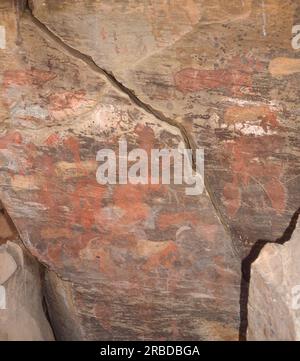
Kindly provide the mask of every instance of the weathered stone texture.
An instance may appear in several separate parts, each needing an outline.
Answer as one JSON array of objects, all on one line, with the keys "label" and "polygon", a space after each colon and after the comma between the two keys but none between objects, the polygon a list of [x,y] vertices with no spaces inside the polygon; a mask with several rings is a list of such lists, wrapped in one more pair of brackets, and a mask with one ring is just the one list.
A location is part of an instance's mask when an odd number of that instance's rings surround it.
[{"label": "weathered stone texture", "polygon": [[[6,49],[1,49],[0,144],[0,197],[20,232],[20,236],[32,254],[52,271],[46,277],[49,312],[59,339],[237,339],[239,320],[240,260],[259,238],[280,238],[300,200],[299,187],[299,68],[290,42],[292,27],[297,20],[298,2],[285,0],[202,1],[82,0],[77,1],[31,0],[30,4],[34,15],[61,40],[55,39],[26,12],[20,19],[12,1],[1,2],[0,22],[7,28]],[[184,147],[187,133],[191,145],[205,148],[206,191],[201,196],[187,196],[182,185],[120,185],[100,186],[96,181],[96,152],[103,148],[118,149],[118,140],[125,137],[131,149],[171,148]],[[144,106],[139,106],[113,81],[101,73],[101,68],[110,73],[142,101],[169,117],[171,125]],[[69,322],[60,320],[63,313]]]},{"label": "weathered stone texture", "polygon": [[0,341],[51,341],[55,339],[45,314],[42,304],[42,290],[40,270],[40,266],[36,260],[26,252],[21,245],[8,241],[7,243],[0,246],[0,284],[5,290],[5,297],[1,291],[1,301],[6,300],[1,304],[0,315]]},{"label": "weathered stone texture", "polygon": [[300,222],[298,222],[298,226],[290,241],[283,245],[277,244],[269,244],[264,247],[258,258],[252,266],[248,310],[248,340],[259,340],[276,341],[288,340],[286,341],[300,340],[300,265],[299,261],[300,255]]},{"label": "weathered stone texture", "polygon": [[0,248],[0,284],[2,284],[6,282],[12,275],[16,270],[17,269],[17,265],[13,257],[8,253],[4,250]]},{"label": "weathered stone texture", "polygon": [[4,243],[8,240],[10,239],[11,240],[16,238],[17,237],[17,233],[11,221],[5,213],[6,212],[2,209],[1,208],[2,207],[0,203],[0,205],[0,244]]},{"label": "weathered stone texture", "polygon": [[252,0],[208,1],[195,0],[163,1],[131,0],[121,1],[74,1],[32,0],[33,13],[68,44],[91,56],[99,66],[111,72],[141,99],[184,125],[197,146],[204,146],[206,151],[206,182],[217,206],[234,239],[236,250],[245,257],[252,245],[259,239],[275,239],[280,237],[300,201],[299,180],[300,167],[299,158],[299,92],[300,72],[298,52],[291,47],[292,27],[300,22],[299,1],[275,0],[256,1]]},{"label": "weathered stone texture", "polygon": [[[196,197],[185,196],[184,186],[164,185],[121,185],[101,186],[96,181],[96,154],[99,149],[110,148],[117,150],[118,140],[125,136],[129,149],[140,147],[149,153],[152,148],[175,148],[184,146],[182,135],[176,127],[166,124],[132,103],[127,96],[109,83],[105,77],[96,73],[37,28],[27,16],[18,22],[20,42],[9,69],[4,68],[2,94],[9,117],[2,123],[3,129],[0,145],[2,151],[1,198],[20,232],[21,237],[31,253],[66,281],[50,277],[46,278],[49,310],[60,339],[237,339],[239,319],[239,285],[240,281],[239,260],[233,250],[230,237],[226,233],[217,216],[207,193]],[[63,295],[71,293],[72,307],[64,307]],[[59,316],[63,308],[66,318],[75,322],[62,325]]]}]

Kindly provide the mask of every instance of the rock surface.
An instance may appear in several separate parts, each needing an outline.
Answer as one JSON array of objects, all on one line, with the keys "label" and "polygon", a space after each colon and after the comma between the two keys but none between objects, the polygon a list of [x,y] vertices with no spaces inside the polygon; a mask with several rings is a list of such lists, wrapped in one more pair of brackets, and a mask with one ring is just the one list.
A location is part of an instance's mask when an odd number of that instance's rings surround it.
[{"label": "rock surface", "polygon": [[163,122],[134,103],[102,74],[94,70],[35,25],[29,17],[25,16],[17,22],[16,36],[20,44],[8,46],[7,55],[10,59],[10,68],[4,70],[2,98],[9,116],[2,124],[3,134],[0,140],[2,162],[1,185],[1,198],[18,229],[22,239],[32,254],[68,283],[60,282],[62,290],[53,285],[53,277],[48,279],[49,311],[55,321],[64,301],[62,295],[66,286],[74,307],[64,309],[66,319],[78,320],[79,327],[73,328],[72,323],[66,324],[67,330],[55,330],[64,339],[237,339],[239,319],[239,288],[240,278],[239,261],[233,250],[231,240],[226,233],[206,192],[196,197],[187,196],[182,185],[118,185],[100,186],[96,180],[96,153],[103,148],[118,150],[118,140],[125,136],[130,149],[138,147],[150,153],[151,148],[181,148],[184,140],[178,128]]},{"label": "rock surface", "polygon": [[151,1],[141,0],[105,1],[66,0],[58,2],[51,0],[32,0],[31,4],[35,15],[66,43],[93,58],[99,66],[115,75],[118,80],[134,91],[141,100],[184,125],[194,146],[205,148],[205,170],[207,187],[224,223],[229,229],[237,252],[244,258],[258,239],[274,240],[281,236],[300,202],[299,180],[300,168],[300,116],[298,104],[300,96],[300,79],[299,52],[292,47],[292,27],[300,23],[300,5],[298,1],[282,0],[231,0],[227,1],[217,0],[205,1],[199,0]]},{"label": "rock surface", "polygon": [[[1,262],[4,256],[13,261],[14,268],[7,279],[2,284],[4,271],[7,276],[8,267],[4,270],[1,263],[0,269],[1,289],[1,296],[2,306],[0,310],[0,341],[50,341],[55,339],[43,309],[42,302],[42,295],[40,269],[38,262],[31,257],[22,247],[15,243],[8,242],[0,247]],[[5,294],[2,292],[5,288]]]},{"label": "rock surface", "polygon": [[264,247],[256,261],[252,264],[248,309],[248,340],[286,341],[300,340],[300,265],[299,261],[300,255],[300,221],[290,241],[283,245],[275,244],[268,244]]},{"label": "rock surface", "polygon": [[3,249],[3,245],[0,248],[0,283],[1,285],[7,281],[13,274],[16,270],[17,269],[17,265],[13,257]]},{"label": "rock surface", "polygon": [[[0,22],[6,29],[5,47],[1,49],[0,140],[0,198],[15,223],[26,246],[35,257],[50,269],[46,276],[46,291],[50,317],[59,339],[220,340],[238,340],[241,259],[259,238],[276,238],[281,236],[299,200],[299,112],[296,105],[299,98],[299,73],[293,59],[295,52],[291,47],[291,30],[300,8],[292,1],[220,1],[111,1],[33,0],[29,2],[35,19],[27,11],[22,15],[23,0],[15,3],[5,0],[0,5]],[[188,196],[181,185],[99,185],[96,180],[98,150],[108,147],[118,152],[118,140],[127,139],[129,149],[142,148],[150,155],[151,148],[205,147],[205,176],[206,190],[201,196]]]},{"label": "rock surface", "polygon": [[17,234],[14,229],[13,225],[11,223],[10,218],[9,220],[3,209],[1,209],[1,204],[0,206],[0,244],[5,243],[7,240],[16,238]]}]

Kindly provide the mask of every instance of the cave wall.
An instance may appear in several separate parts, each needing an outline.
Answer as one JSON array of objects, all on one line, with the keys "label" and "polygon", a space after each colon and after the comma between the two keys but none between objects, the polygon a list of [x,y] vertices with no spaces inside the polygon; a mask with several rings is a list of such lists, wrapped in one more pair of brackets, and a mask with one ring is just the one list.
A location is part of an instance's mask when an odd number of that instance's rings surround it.
[{"label": "cave wall", "polygon": [[[49,312],[58,339],[153,339],[238,340],[240,324],[241,262],[259,239],[275,240],[281,236],[299,204],[299,90],[300,62],[292,45],[292,27],[299,22],[299,2],[284,0],[203,1],[199,0],[173,1],[75,1],[33,0],[28,3],[5,0],[1,2],[0,24],[5,30],[5,43],[1,48],[0,145],[0,198],[16,226],[26,247],[46,268],[46,290]],[[96,182],[96,155],[99,149],[110,148],[118,151],[118,140],[126,138],[129,149],[140,147],[149,154],[152,148],[205,147],[205,191],[199,196],[187,196],[182,185],[141,185],[121,184],[102,186]]]},{"label": "cave wall", "polygon": [[248,308],[248,335],[247,339],[254,341],[260,340],[273,341],[300,341],[300,266],[299,262],[300,252],[300,223],[298,220],[298,224],[290,240],[284,244],[268,244],[262,250],[259,256],[252,266]]},{"label": "cave wall", "polygon": [[48,319],[44,301],[43,282],[43,268],[37,260],[27,251],[19,237],[16,229],[0,203],[0,341],[54,341],[54,335]]}]

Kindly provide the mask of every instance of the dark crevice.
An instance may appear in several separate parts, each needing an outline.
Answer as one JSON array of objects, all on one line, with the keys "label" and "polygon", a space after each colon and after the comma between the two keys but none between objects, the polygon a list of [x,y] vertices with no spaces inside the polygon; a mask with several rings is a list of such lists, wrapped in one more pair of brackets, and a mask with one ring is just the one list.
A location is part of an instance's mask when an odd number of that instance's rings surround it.
[{"label": "dark crevice", "polygon": [[40,270],[41,268],[41,273],[40,271],[41,277],[41,281],[42,301],[42,307],[46,318],[52,330],[54,338],[57,342],[58,339],[57,336],[55,332],[55,328],[51,319],[50,315],[50,311],[49,306],[47,301],[46,284],[46,275],[47,269],[45,266],[41,265]]},{"label": "dark crevice", "polygon": [[246,340],[246,334],[248,323],[248,307],[247,309],[248,303],[249,291],[251,272],[251,266],[253,262],[257,259],[263,247],[268,243],[273,243],[282,245],[290,240],[294,231],[296,227],[300,212],[300,208],[298,208],[295,213],[294,213],[288,226],[285,230],[282,236],[274,241],[270,240],[259,239],[253,246],[248,256],[243,259],[242,264],[241,292],[240,295],[240,325],[239,340]]},{"label": "dark crevice", "polygon": [[5,243],[10,240],[11,241],[15,240],[18,236],[18,232],[17,232],[16,228],[7,212],[1,202],[0,203],[0,223],[1,227],[0,232],[0,245]]}]

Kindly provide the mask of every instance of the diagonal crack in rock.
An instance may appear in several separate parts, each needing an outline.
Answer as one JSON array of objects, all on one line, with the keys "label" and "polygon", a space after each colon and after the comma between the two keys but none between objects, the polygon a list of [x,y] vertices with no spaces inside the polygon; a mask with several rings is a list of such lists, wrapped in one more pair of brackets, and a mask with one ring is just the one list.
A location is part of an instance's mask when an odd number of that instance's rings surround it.
[{"label": "diagonal crack in rock", "polygon": [[[32,9],[28,0],[26,1],[21,0],[22,2],[20,7],[23,12],[22,16],[27,17],[44,35],[50,39],[66,52],[69,55],[84,62],[92,71],[105,77],[112,86],[124,94],[126,94],[135,105],[160,121],[177,128],[180,132],[184,141],[186,149],[191,149],[193,154],[192,159],[192,166],[194,171],[196,171],[195,155],[196,149],[196,145],[189,133],[181,123],[168,117],[159,110],[146,103],[138,98],[133,90],[128,88],[115,77],[114,74],[104,69],[97,64],[92,57],[67,44],[63,39],[56,34],[47,26],[34,15]],[[222,225],[225,231],[231,240],[233,250],[236,256],[239,257],[239,253],[232,241],[232,234],[229,227],[217,205],[214,193],[204,176],[204,185],[217,217]]]}]

